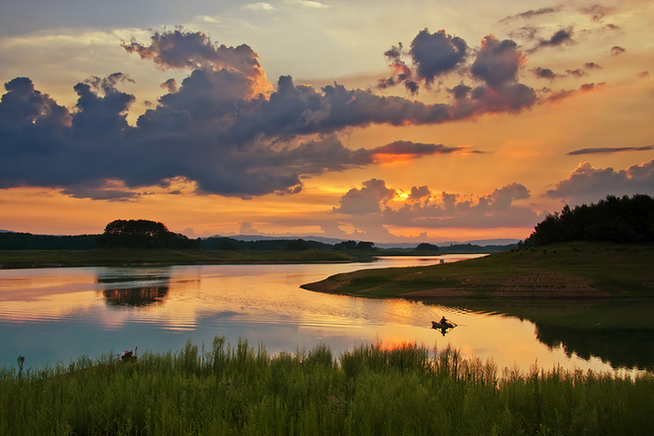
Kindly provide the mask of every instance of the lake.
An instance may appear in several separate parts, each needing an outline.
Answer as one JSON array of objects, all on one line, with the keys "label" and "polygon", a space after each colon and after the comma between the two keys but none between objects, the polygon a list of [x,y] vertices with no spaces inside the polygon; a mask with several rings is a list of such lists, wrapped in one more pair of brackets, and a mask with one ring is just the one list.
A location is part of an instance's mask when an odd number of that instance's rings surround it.
[{"label": "lake", "polygon": [[[468,357],[492,358],[499,367],[517,368],[526,371],[535,364],[547,370],[555,367],[603,370],[624,367],[651,368],[654,325],[641,325],[636,329],[626,326],[622,331],[593,331],[532,322],[523,315],[513,316],[514,309],[503,311],[393,299],[370,299],[317,293],[301,289],[299,285],[320,280],[337,273],[367,268],[413,266],[455,261],[480,255],[445,255],[440,257],[402,257],[382,258],[374,262],[346,264],[234,265],[152,267],[101,267],[0,270],[0,368],[15,366],[18,355],[26,356],[25,367],[38,367],[59,362],[65,365],[83,355],[95,358],[106,352],[116,354],[126,350],[162,352],[181,350],[189,338],[197,345],[210,345],[215,335],[224,336],[233,346],[242,338],[256,348],[260,342],[271,353],[309,349],[323,342],[330,346],[335,355],[359,345],[378,341],[390,345],[412,342],[441,349],[449,345]],[[440,319],[443,315],[459,325],[445,335],[431,328],[431,321]],[[651,308],[646,306],[647,319]]]}]

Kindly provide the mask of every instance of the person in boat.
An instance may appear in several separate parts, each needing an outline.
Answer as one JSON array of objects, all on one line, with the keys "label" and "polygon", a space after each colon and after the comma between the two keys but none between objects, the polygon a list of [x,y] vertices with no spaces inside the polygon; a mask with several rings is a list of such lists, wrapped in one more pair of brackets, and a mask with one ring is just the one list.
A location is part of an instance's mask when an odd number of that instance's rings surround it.
[{"label": "person in boat", "polygon": [[452,324],[443,316],[439,322],[442,327],[444,327],[448,328],[452,327]]}]

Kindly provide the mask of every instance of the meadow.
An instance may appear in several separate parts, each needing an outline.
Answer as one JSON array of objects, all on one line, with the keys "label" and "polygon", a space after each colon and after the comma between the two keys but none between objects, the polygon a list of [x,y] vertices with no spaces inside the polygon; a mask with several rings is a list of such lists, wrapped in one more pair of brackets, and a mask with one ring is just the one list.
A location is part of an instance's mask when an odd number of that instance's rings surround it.
[{"label": "meadow", "polygon": [[480,258],[453,263],[423,267],[383,269],[373,269],[335,275],[320,282],[303,285],[305,289],[366,297],[395,297],[425,299],[435,298],[439,301],[458,300],[478,301],[482,300],[545,299],[651,298],[654,294],[654,270],[651,266],[654,255],[654,245],[650,243],[633,244],[619,244],[604,242],[565,242],[538,248],[514,249]]},{"label": "meadow", "polygon": [[389,348],[380,343],[358,346],[335,357],[324,343],[311,350],[269,355],[261,343],[256,349],[243,340],[233,347],[217,336],[209,348],[195,346],[189,341],[183,350],[161,354],[143,353],[136,359],[122,359],[110,352],[94,361],[84,356],[68,365],[47,366],[39,370],[5,369],[0,372],[0,435],[173,435],[202,434],[229,435],[426,435],[431,434],[464,435],[534,435],[556,434],[633,435],[648,434],[654,426],[654,377],[648,372],[632,377],[609,373],[538,369],[536,365],[526,373],[510,368],[498,369],[493,362],[462,358],[458,352],[449,348],[437,352],[411,343]]}]

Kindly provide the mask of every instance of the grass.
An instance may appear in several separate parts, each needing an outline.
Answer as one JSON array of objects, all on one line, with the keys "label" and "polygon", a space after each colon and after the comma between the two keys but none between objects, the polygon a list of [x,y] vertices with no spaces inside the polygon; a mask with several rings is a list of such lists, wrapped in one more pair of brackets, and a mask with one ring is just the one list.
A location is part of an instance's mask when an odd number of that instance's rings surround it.
[{"label": "grass", "polygon": [[[450,297],[471,299],[500,298],[557,298],[654,297],[654,270],[651,266],[654,255],[654,244],[617,245],[606,243],[577,243],[555,244],[541,249],[515,250],[493,254],[485,257],[441,265],[423,267],[368,270],[336,275],[318,283],[303,285],[306,289],[372,297],[403,297],[428,298],[430,293],[442,299]],[[416,292],[422,293],[418,295],[409,295]]]},{"label": "grass", "polygon": [[302,251],[247,251],[170,250],[158,249],[147,250],[135,249],[96,249],[94,250],[0,250],[0,268],[60,267],[130,265],[174,265],[197,264],[244,264],[267,263],[297,263],[348,262],[352,259],[344,254],[331,251],[312,250]]},{"label": "grass", "polygon": [[262,345],[255,349],[243,340],[233,347],[218,336],[208,350],[189,343],[178,353],[142,354],[136,363],[124,363],[108,354],[93,362],[84,356],[66,367],[50,367],[18,374],[15,368],[0,371],[0,435],[176,435],[199,434],[226,435],[416,435],[439,434],[455,435],[578,434],[615,435],[648,434],[654,426],[654,378],[650,372],[633,378],[591,372],[533,369],[527,373],[506,369],[498,372],[492,361],[484,362],[477,358],[465,359],[449,347],[431,358],[428,349],[411,343],[389,349],[380,344],[358,346],[335,359],[327,345],[320,345],[312,350],[270,356]]}]

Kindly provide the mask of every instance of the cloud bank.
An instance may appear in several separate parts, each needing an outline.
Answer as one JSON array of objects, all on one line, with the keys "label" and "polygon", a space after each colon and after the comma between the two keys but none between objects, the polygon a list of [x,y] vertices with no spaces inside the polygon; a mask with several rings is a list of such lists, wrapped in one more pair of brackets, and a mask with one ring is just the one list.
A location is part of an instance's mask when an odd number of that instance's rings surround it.
[{"label": "cloud bank", "polygon": [[[275,193],[290,194],[302,191],[302,178],[327,172],[387,162],[397,156],[408,160],[441,153],[471,152],[461,148],[398,141],[374,148],[353,150],[344,146],[336,136],[345,129],[380,124],[397,126],[438,124],[474,118],[485,114],[507,112],[514,113],[528,109],[540,100],[533,88],[519,82],[519,69],[527,60],[515,42],[486,36],[480,49],[472,53],[463,39],[438,32],[420,31],[406,53],[401,45],[386,52],[394,72],[404,71],[405,77],[395,74],[385,85],[430,86],[445,74],[460,74],[475,81],[471,86],[462,83],[450,90],[451,103],[426,104],[416,100],[375,94],[372,90],[350,89],[335,83],[321,89],[295,84],[290,76],[281,76],[274,89],[253,50],[245,44],[235,47],[216,44],[203,32],[190,32],[180,29],[153,33],[148,44],[133,40],[121,43],[124,49],[163,70],[188,70],[188,76],[179,84],[171,78],[161,85],[168,92],[160,98],[157,105],[139,117],[135,126],[127,124],[127,113],[136,97],[119,89],[122,83],[132,80],[124,73],[114,73],[104,78],[92,77],[74,86],[78,99],[74,107],[66,108],[35,88],[30,78],[18,77],[6,83],[0,106],[0,189],[21,186],[53,187],[71,196],[100,199],[137,199],[131,189],[157,185],[167,187],[174,178],[193,181],[199,193],[246,197]],[[303,7],[313,7],[318,2],[298,2]]]},{"label": "cloud bank", "polygon": [[572,171],[568,178],[557,183],[554,189],[547,191],[546,196],[553,198],[560,198],[575,204],[594,202],[609,195],[613,195],[654,194],[654,158],[650,161],[639,165],[633,165],[624,170],[616,171],[612,168],[596,169],[588,162],[580,163],[576,169]]}]

